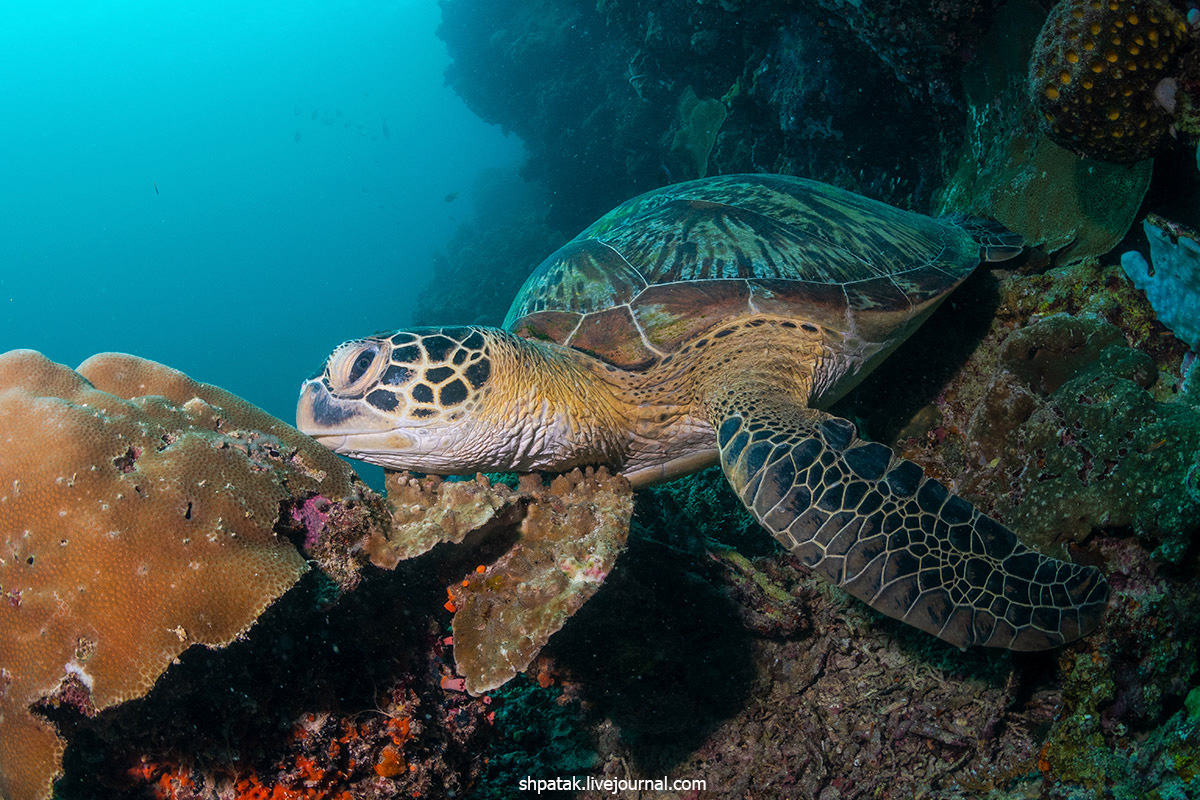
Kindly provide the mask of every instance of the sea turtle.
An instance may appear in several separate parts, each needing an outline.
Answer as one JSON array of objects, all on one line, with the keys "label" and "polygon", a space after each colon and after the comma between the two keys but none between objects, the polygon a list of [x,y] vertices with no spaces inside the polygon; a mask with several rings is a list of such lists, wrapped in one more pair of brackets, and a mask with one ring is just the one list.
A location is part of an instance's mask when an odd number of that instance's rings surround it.
[{"label": "sea turtle", "polygon": [[1017,236],[977,221],[924,217],[818,182],[777,175],[729,175],[686,182],[651,191],[617,207],[545,260],[522,286],[501,329],[476,326],[408,329],[345,342],[301,389],[297,426],[337,452],[392,468],[446,474],[482,471],[563,471],[579,465],[606,465],[625,475],[637,488],[720,463],[731,486],[757,521],[815,571],[880,611],[962,647],[979,644],[1027,651],[1057,646],[1095,629],[1106,603],[1108,587],[1099,570],[1049,558],[1022,545],[1015,535],[881,444],[861,439],[854,425],[823,410],[853,387],[917,327],[982,260],[1002,260],[1021,252]]}]

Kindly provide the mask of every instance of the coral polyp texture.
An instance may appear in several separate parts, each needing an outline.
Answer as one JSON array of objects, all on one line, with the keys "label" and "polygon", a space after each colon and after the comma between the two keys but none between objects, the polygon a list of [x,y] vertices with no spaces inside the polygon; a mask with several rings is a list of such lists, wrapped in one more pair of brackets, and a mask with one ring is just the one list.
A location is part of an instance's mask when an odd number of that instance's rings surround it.
[{"label": "coral polyp texture", "polygon": [[1184,17],[1163,0],[1133,3],[1122,0],[1065,0],[1054,7],[1039,35],[1029,65],[1028,86],[1045,131],[1058,143],[1080,155],[1108,161],[1131,162],[1150,157],[1170,125],[1170,114],[1154,96],[1160,82],[1171,76],[1178,55],[1188,39]]},{"label": "coral polyp texture", "polygon": [[30,350],[0,354],[0,625],[0,796],[5,800],[39,800],[49,797],[66,746],[45,715],[93,715],[108,707],[145,694],[176,657],[192,644],[222,647],[240,634],[309,568],[289,534],[316,543],[322,531],[301,512],[314,497],[324,498],[326,511],[343,502],[356,505],[363,488],[349,468],[320,445],[238,397],[150,361],[117,354],[94,356],[74,371]]},{"label": "coral polyp texture", "polygon": [[552,635],[600,588],[625,545],[633,506],[631,489],[625,478],[590,469],[556,476],[548,487],[528,486],[529,506],[521,523],[519,543],[494,563],[473,574],[450,593],[456,610],[453,626],[456,669],[466,677],[465,689],[476,695],[500,687],[529,665]]},{"label": "coral polyp texture", "polygon": [[445,482],[435,477],[418,479],[406,473],[387,474],[388,499],[394,520],[388,535],[371,534],[363,547],[373,564],[392,570],[401,561],[420,555],[442,542],[461,543],[474,533],[476,539],[507,531],[516,533],[507,550],[448,588],[447,609],[452,611],[455,664],[466,691],[477,695],[503,685],[529,665],[554,633],[593,596],[607,577],[626,542],[633,505],[631,488],[626,478],[591,468],[558,475],[545,487],[537,475],[524,475],[515,490],[499,482],[493,486],[483,475],[473,481]]}]

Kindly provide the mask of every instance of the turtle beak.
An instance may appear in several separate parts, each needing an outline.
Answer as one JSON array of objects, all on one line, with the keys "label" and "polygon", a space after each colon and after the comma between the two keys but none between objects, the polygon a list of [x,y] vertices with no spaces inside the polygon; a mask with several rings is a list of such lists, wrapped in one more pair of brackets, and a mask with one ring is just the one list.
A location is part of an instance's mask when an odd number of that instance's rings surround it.
[{"label": "turtle beak", "polygon": [[333,397],[329,390],[318,377],[305,382],[302,387],[296,413],[296,427],[302,432],[320,440],[327,438],[336,433],[358,414],[358,410],[354,408],[352,403]]},{"label": "turtle beak", "polygon": [[296,413],[296,427],[333,451],[353,457],[370,459],[369,454],[378,449],[389,451],[403,450],[414,445],[409,438],[394,430],[394,420],[374,410],[360,400],[339,398],[332,394],[321,378],[312,378],[302,385]]}]

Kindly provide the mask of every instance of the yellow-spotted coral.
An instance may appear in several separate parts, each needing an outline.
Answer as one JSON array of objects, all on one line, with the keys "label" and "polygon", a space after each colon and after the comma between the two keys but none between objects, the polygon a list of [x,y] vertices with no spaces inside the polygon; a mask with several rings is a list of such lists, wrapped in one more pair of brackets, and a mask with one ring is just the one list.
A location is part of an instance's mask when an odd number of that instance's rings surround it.
[{"label": "yellow-spotted coral", "polygon": [[1050,13],[1038,37],[1029,65],[1028,86],[1044,130],[1058,143],[1082,156],[1115,162],[1134,162],[1150,156],[1171,124],[1169,81],[1188,34],[1184,18],[1164,0],[1061,0]]}]

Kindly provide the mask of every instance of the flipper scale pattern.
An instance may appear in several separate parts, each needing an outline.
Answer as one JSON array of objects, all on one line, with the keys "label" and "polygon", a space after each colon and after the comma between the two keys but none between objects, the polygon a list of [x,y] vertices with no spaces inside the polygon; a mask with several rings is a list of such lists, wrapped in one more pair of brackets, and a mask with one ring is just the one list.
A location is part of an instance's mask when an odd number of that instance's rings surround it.
[{"label": "flipper scale pattern", "polygon": [[1109,595],[1107,583],[1097,569],[1049,558],[1023,545],[1012,531],[986,516],[883,445],[859,439],[851,422],[802,406],[758,404],[752,411],[729,413],[718,427],[722,467],[745,505],[765,527],[815,571],[878,610],[961,647],[980,645],[1020,650],[1048,649],[1083,636],[1097,626]]}]

